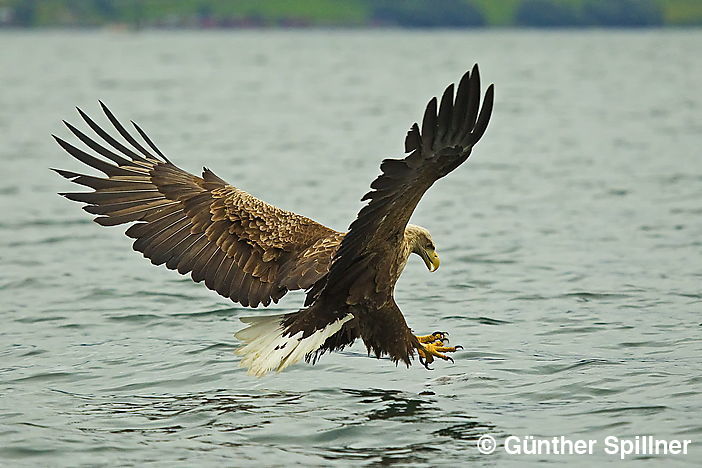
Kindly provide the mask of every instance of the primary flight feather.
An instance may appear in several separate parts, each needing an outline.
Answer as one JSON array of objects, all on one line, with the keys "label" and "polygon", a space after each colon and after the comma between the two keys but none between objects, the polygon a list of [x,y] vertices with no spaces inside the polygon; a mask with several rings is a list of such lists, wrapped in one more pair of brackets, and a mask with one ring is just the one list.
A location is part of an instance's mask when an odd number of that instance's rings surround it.
[{"label": "primary flight feather", "polygon": [[101,107],[125,144],[104,130],[79,108],[80,116],[98,137],[90,136],[65,121],[68,128],[93,154],[85,151],[54,135],[57,143],[73,157],[105,174],[99,177],[55,169],[62,176],[94,191],[61,194],[67,198],[86,204],[84,210],[97,216],[94,221],[105,226],[133,223],[125,233],[135,240],[133,246],[154,264],[173,269],[244,306],[255,307],[278,301],[288,290],[307,290],[304,309],[284,315],[243,318],[249,326],[235,335],[246,344],[237,350],[250,373],[260,376],[272,370],[279,371],[303,359],[316,361],[323,353],[344,348],[360,337],[371,353],[409,364],[415,353],[426,367],[437,357],[450,360],[444,353],[457,350],[444,344],[447,333],[414,336],[392,296],[395,285],[412,252],[419,255],[431,271],[438,269],[439,259],[429,231],[407,223],[426,190],[465,161],[487,128],[493,105],[493,85],[488,86],[482,105],[478,65],[464,75],[456,89],[450,84],[437,104],[436,97],[429,101],[420,127],[415,123],[405,137],[405,158],[383,160],[380,173],[362,200],[369,200],[345,233],[328,228],[308,218],[271,205],[229,184],[205,168],[200,178],[175,166],[136,123],[131,122],[144,143],[139,142],[101,101]]}]

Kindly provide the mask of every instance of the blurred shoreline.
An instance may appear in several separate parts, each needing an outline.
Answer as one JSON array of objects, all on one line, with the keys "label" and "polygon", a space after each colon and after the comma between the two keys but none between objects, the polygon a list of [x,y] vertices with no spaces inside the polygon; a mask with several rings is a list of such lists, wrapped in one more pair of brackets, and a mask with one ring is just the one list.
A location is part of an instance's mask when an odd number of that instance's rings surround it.
[{"label": "blurred shoreline", "polygon": [[97,28],[120,29],[188,29],[192,30],[229,29],[377,29],[387,28],[418,29],[448,28],[457,29],[504,27],[527,28],[634,28],[702,26],[702,3],[698,0],[504,0],[499,2],[492,0],[406,0],[401,2],[388,0],[301,0],[294,2],[282,0],[219,2],[212,0],[174,0],[167,2],[144,0],[0,0],[0,28]]},{"label": "blurred shoreline", "polygon": [[117,24],[108,24],[99,26],[51,26],[27,28],[23,27],[0,27],[0,35],[17,33],[36,34],[57,32],[76,33],[122,33],[127,34],[136,33],[173,33],[177,32],[199,34],[216,34],[268,32],[308,32],[351,33],[355,32],[374,33],[396,32],[401,33],[427,33],[444,32],[448,33],[515,32],[527,32],[531,31],[544,34],[568,32],[579,33],[629,33],[634,34],[644,32],[692,32],[699,31],[702,27],[694,25],[678,26],[654,26],[642,28],[619,27],[615,26],[607,27],[590,27],[586,28],[567,26],[546,28],[515,26],[503,26],[472,28],[456,28],[448,27],[426,28],[405,28],[394,26],[327,26],[317,25],[306,27],[287,27],[275,26],[234,28],[190,28],[142,27],[136,28],[129,25]]}]

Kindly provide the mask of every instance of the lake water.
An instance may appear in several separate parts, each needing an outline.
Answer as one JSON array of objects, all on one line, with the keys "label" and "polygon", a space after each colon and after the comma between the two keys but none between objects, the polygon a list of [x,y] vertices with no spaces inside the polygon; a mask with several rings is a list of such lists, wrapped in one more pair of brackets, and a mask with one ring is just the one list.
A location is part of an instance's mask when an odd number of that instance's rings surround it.
[{"label": "lake water", "polygon": [[[0,294],[3,322],[0,332],[0,466],[277,466],[288,465],[523,466],[543,461],[592,467],[621,457],[605,453],[605,437],[693,440],[687,455],[663,456],[628,455],[631,464],[698,466],[702,461],[702,95],[700,91],[702,31],[558,31],[400,32],[255,31],[228,33],[10,32],[0,34],[0,208]],[[257,380],[238,367],[233,333],[242,327],[237,317],[253,314],[174,272],[154,267],[133,251],[121,228],[101,228],[75,204],[55,195],[74,188],[47,168],[82,169],[50,139],[51,132],[69,138],[61,119],[77,123],[76,105],[98,117],[101,98],[122,118],[138,121],[176,164],[195,173],[205,164],[228,181],[270,202],[343,231],[354,217],[382,158],[401,155],[405,132],[422,114],[425,102],[478,61],[484,81],[497,84],[492,124],[468,163],[431,188],[412,220],[432,230],[443,264],[433,275],[414,256],[397,286],[396,299],[416,333],[448,330],[454,343],[464,345],[454,364],[438,362],[431,373],[418,364],[409,369],[369,357],[360,343],[342,353],[325,355],[317,365],[297,365],[280,374]],[[504,445],[507,436],[598,440],[592,455],[513,455]],[[291,292],[277,306],[253,313],[279,313],[299,308],[303,295]],[[480,455],[475,442],[484,433],[495,437],[500,447],[491,455]]]}]

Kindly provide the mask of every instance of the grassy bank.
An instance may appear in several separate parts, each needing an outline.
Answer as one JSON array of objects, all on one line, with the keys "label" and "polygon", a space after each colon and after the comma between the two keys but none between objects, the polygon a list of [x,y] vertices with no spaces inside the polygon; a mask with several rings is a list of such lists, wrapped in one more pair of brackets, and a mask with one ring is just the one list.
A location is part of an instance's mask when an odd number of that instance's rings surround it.
[{"label": "grassy bank", "polygon": [[643,26],[675,26],[702,25],[702,1],[698,0],[405,0],[251,0],[223,1],[207,0],[0,0],[0,25],[27,27],[58,26],[97,26],[117,23],[159,27],[336,26],[389,26],[412,27],[525,26],[529,27],[570,26],[590,27]]}]

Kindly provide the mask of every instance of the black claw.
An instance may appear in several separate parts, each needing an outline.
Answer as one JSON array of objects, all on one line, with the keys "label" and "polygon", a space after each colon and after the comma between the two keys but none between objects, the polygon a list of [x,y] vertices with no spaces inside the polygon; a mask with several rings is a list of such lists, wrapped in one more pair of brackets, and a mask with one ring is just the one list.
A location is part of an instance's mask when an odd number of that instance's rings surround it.
[{"label": "black claw", "polygon": [[446,359],[452,363],[454,363],[454,359],[450,357],[446,357],[448,358]]},{"label": "black claw", "polygon": [[459,345],[455,346],[456,349],[464,349],[463,346]]}]

